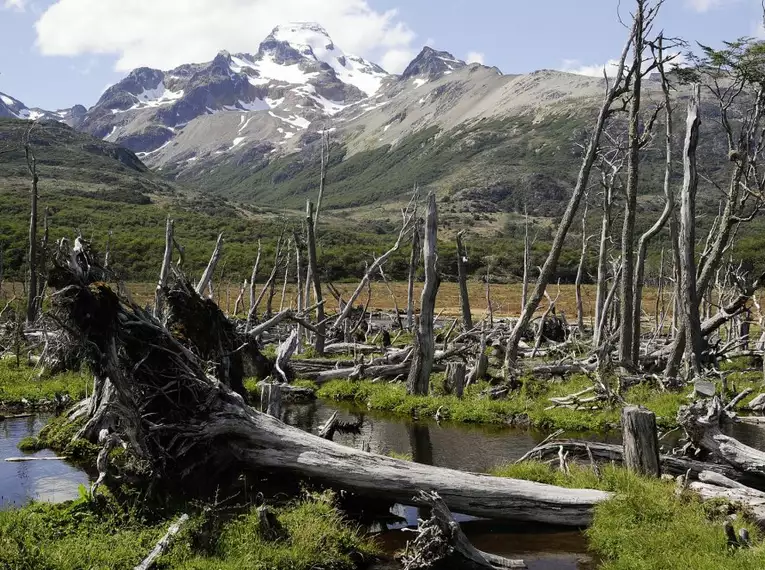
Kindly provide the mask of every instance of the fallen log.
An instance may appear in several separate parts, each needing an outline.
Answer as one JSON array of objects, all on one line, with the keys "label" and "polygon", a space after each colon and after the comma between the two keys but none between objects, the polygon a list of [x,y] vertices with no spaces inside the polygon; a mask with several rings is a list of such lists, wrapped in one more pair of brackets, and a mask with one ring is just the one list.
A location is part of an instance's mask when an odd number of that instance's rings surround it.
[{"label": "fallen log", "polygon": [[174,524],[170,526],[167,532],[145,559],[138,565],[133,570],[149,570],[160,556],[169,548],[175,536],[181,529],[184,524],[189,520],[189,516],[184,513]]},{"label": "fallen log", "polygon": [[[86,360],[96,378],[108,379],[114,388],[105,395],[108,413],[93,423],[96,430],[112,427],[139,460],[146,462],[157,488],[181,490],[202,482],[210,482],[210,473],[242,468],[286,473],[313,478],[328,485],[405,504],[420,490],[437,491],[447,506],[457,512],[480,517],[539,522],[570,526],[584,526],[591,522],[593,507],[611,496],[608,492],[584,489],[569,489],[532,482],[456,471],[390,458],[339,445],[290,426],[247,405],[242,396],[209,372],[209,364],[149,313],[121,299],[103,282],[93,283],[87,276],[59,265],[55,281],[59,289],[55,297],[54,310],[61,321],[78,333]],[[180,301],[185,289],[179,289],[176,300]],[[224,374],[218,367],[212,373]]]},{"label": "fallen log", "polygon": [[724,499],[732,503],[742,505],[754,519],[761,528],[765,528],[765,493],[752,489],[728,488],[697,481],[689,483],[688,488],[698,494],[703,501]]},{"label": "fallen log", "polygon": [[[542,461],[557,460],[561,446],[571,459],[582,461],[590,461],[590,455],[597,461],[604,463],[623,463],[624,454],[622,445],[574,440],[552,440],[539,445],[517,460],[516,463],[533,460]],[[705,471],[717,473],[747,486],[758,488],[764,485],[762,480],[749,474],[744,473],[729,465],[705,462],[689,458],[666,454],[660,454],[659,459],[662,473],[670,474],[675,476],[688,474],[692,479],[697,479],[701,473]]]}]

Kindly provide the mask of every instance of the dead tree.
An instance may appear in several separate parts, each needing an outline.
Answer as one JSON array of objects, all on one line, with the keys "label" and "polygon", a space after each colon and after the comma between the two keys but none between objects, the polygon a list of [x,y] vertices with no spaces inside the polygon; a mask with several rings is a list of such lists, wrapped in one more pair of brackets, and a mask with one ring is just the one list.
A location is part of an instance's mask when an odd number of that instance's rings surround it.
[{"label": "dead tree", "polygon": [[624,445],[624,463],[628,469],[639,473],[656,477],[660,476],[659,448],[655,414],[651,411],[632,406],[628,406],[622,409],[621,421],[622,425]]},{"label": "dead tree", "polygon": [[684,327],[691,340],[689,347],[689,367],[697,377],[701,374],[702,355],[704,350],[704,340],[701,334],[701,325],[698,306],[699,302],[696,287],[695,240],[695,206],[698,177],[696,166],[696,149],[698,142],[700,119],[699,113],[700,97],[700,84],[694,84],[691,89],[686,124],[686,139],[683,153],[684,177],[681,195],[680,220],[680,250],[681,264],[680,269],[682,314]]},{"label": "dead tree", "polygon": [[333,328],[338,329],[346,318],[350,315],[353,305],[370,280],[372,276],[376,274],[380,266],[384,265],[387,261],[400,247],[404,239],[412,229],[412,225],[416,211],[416,193],[410,201],[406,208],[402,212],[402,226],[396,241],[392,247],[385,253],[381,257],[374,259],[373,263],[368,267],[361,281],[350,297],[337,318],[334,321]]},{"label": "dead tree", "polygon": [[155,294],[154,315],[156,319],[161,320],[163,311],[162,303],[164,296],[163,289],[167,286],[167,282],[172,262],[174,225],[174,221],[168,217],[166,221],[165,243],[165,247],[160,274]]},{"label": "dead tree", "polygon": [[29,324],[37,319],[38,295],[38,263],[37,236],[38,214],[38,187],[39,179],[35,154],[31,146],[30,139],[31,133],[36,123],[33,123],[27,131],[24,138],[24,149],[27,166],[31,179],[30,219],[28,237],[28,250],[29,280],[27,302],[26,319]]},{"label": "dead tree", "polygon": [[528,295],[530,260],[529,224],[527,204],[524,204],[524,239],[522,288],[521,301],[521,313],[526,305]]},{"label": "dead tree", "polygon": [[249,320],[249,316],[252,312],[255,305],[255,285],[261,256],[262,246],[260,238],[258,241],[258,247],[255,262],[252,271],[249,286],[249,295],[248,318]]},{"label": "dead tree", "polygon": [[587,253],[588,240],[586,222],[588,209],[585,196],[585,206],[582,218],[582,244],[580,257],[575,282],[575,291],[577,315],[577,325],[578,333],[581,337],[584,333],[584,327],[583,304],[581,288],[584,270],[584,266]]},{"label": "dead tree", "polygon": [[429,390],[429,381],[435,353],[434,325],[435,303],[440,281],[436,266],[437,262],[437,240],[438,220],[435,194],[431,193],[428,198],[425,227],[424,248],[425,282],[421,296],[419,326],[416,333],[415,351],[407,382],[407,390],[409,394],[426,395]]},{"label": "dead tree", "polygon": [[467,253],[462,238],[464,231],[460,231],[457,235],[457,262],[461,308],[463,320],[463,326],[465,330],[471,330],[473,327],[467,282],[467,273],[465,265],[467,261]]},{"label": "dead tree", "polygon": [[[663,37],[659,36],[657,43],[655,59],[662,82],[662,89],[664,97],[665,137],[665,154],[664,191],[665,203],[664,208],[658,219],[646,232],[642,234],[638,242],[637,257],[633,287],[633,360],[639,356],[641,329],[642,301],[643,286],[645,273],[645,263],[648,244],[663,228],[674,213],[675,204],[674,193],[671,187],[672,167],[672,137],[673,133],[672,112],[668,80],[665,71]],[[672,242],[676,237],[674,225],[669,232]]]},{"label": "dead tree", "polygon": [[[449,509],[474,516],[581,526],[591,522],[593,506],[612,497],[609,493],[593,490],[563,488],[526,481],[460,472],[368,453],[319,438],[253,409],[222,380],[223,369],[209,370],[208,361],[187,344],[185,335],[176,336],[144,310],[119,298],[104,282],[94,282],[90,274],[66,263],[52,271],[50,281],[57,291],[54,308],[60,320],[77,332],[94,375],[113,383],[100,417],[85,417],[97,435],[103,428],[119,436],[128,446],[128,451],[146,466],[156,490],[181,492],[211,479],[210,474],[249,469],[287,473],[308,477],[351,491],[398,502],[422,504],[412,498],[419,490],[438,491]],[[177,301],[195,299],[206,305],[213,302],[196,296],[189,288]],[[88,406],[80,406],[77,414],[88,414]]]},{"label": "dead tree", "polygon": [[414,304],[414,289],[417,267],[419,265],[420,251],[421,247],[420,243],[419,224],[415,223],[413,228],[411,248],[408,277],[407,300],[407,326],[409,330],[413,330],[414,324],[414,315],[415,311]]},{"label": "dead tree", "polygon": [[211,283],[217,264],[219,261],[222,253],[223,237],[223,232],[218,237],[215,247],[207,266],[199,282],[196,287],[196,291],[198,295],[202,296],[205,290]]},{"label": "dead tree", "polygon": [[315,350],[319,355],[323,355],[324,351],[326,327],[324,315],[324,309],[321,285],[321,281],[318,270],[317,253],[316,243],[314,231],[313,210],[313,206],[309,199],[306,205],[306,221],[308,257],[309,267],[307,277],[311,277],[316,303],[317,334],[315,336]]},{"label": "dead tree", "polygon": [[601,135],[611,112],[611,107],[614,101],[627,92],[625,85],[629,77],[640,71],[631,69],[625,74],[625,63],[630,46],[637,32],[637,24],[633,23],[628,40],[622,51],[613,78],[606,78],[606,90],[595,127],[589,138],[575,186],[569,202],[559,225],[549,253],[545,261],[532,294],[524,308],[508,339],[505,355],[505,374],[509,375],[509,368],[517,361],[518,344],[542,298],[548,283],[554,274],[570,227],[573,222],[582,197],[588,186],[590,173],[596,158]]}]

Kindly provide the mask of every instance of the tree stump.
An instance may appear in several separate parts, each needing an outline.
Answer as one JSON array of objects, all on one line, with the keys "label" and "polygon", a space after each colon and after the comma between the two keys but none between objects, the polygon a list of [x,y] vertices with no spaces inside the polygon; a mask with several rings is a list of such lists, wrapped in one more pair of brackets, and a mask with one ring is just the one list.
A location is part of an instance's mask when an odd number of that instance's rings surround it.
[{"label": "tree stump", "polygon": [[282,402],[282,395],[281,384],[275,382],[262,384],[261,403],[261,411],[273,417],[279,418],[281,414]]},{"label": "tree stump", "polygon": [[622,422],[624,449],[624,463],[629,470],[656,477],[660,476],[659,448],[655,414],[648,410],[634,406],[627,406],[622,411],[621,424]]},{"label": "tree stump", "polygon": [[447,394],[453,394],[460,398],[463,396],[466,374],[466,365],[461,362],[449,362],[447,364],[445,384],[445,390]]}]

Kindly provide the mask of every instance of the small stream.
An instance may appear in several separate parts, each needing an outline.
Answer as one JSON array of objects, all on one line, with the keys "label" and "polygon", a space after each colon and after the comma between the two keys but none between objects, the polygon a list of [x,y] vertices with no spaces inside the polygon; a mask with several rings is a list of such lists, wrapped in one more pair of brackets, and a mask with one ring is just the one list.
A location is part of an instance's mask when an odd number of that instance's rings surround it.
[{"label": "small stream", "polygon": [[60,502],[78,498],[80,485],[89,485],[89,476],[79,469],[63,461],[35,461],[12,463],[4,461],[8,457],[33,456],[56,456],[49,449],[30,454],[19,451],[17,445],[24,437],[37,435],[51,417],[47,415],[38,415],[25,418],[8,418],[0,422],[0,509],[23,506],[32,500],[39,501]]},{"label": "small stream", "polygon": [[[328,404],[320,401],[307,404],[292,404],[284,409],[282,421],[313,433],[337,410],[341,421],[352,422],[364,418],[358,433],[337,433],[334,441],[356,448],[366,447],[374,453],[407,455],[417,462],[466,471],[485,472],[493,467],[517,460],[546,436],[542,432],[504,427],[441,423],[430,420],[412,420],[344,404]],[[0,510],[22,506],[32,500],[58,502],[78,498],[80,485],[88,485],[90,481],[86,473],[63,461],[37,461],[10,463],[3,459],[27,455],[16,448],[20,439],[38,434],[50,416],[38,415],[25,418],[9,418],[0,422]],[[479,520],[456,514],[468,538],[479,549],[513,558],[523,558],[531,570],[584,570],[594,567],[583,534],[575,530],[530,524],[499,524],[495,521]],[[375,533],[385,552],[390,555],[402,548],[412,535],[400,529],[416,526],[419,512],[414,506],[393,505],[389,518],[371,523],[369,530]],[[765,448],[765,429],[747,424],[735,424],[729,433],[747,444],[760,449]],[[619,433],[607,434],[572,434],[573,437],[602,441],[620,442]],[[382,562],[374,570],[400,568],[395,562]],[[52,452],[44,449],[32,456],[54,456]]]}]

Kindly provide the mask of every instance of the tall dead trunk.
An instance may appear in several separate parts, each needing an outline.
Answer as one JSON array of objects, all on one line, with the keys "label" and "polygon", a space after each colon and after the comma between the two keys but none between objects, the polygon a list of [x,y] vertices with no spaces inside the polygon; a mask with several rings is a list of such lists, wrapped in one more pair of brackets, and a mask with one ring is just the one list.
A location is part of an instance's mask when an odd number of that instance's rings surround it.
[{"label": "tall dead trunk", "polygon": [[464,330],[471,330],[473,326],[467,283],[467,277],[465,264],[467,260],[467,255],[462,238],[464,231],[457,233],[457,261],[461,308],[463,321]]},{"label": "tall dead trunk", "polygon": [[26,317],[28,323],[34,322],[37,317],[38,267],[37,263],[38,259],[37,242],[38,207],[38,186],[39,178],[37,173],[35,156],[27,140],[25,143],[25,154],[29,172],[31,177],[31,190],[30,219],[28,237],[28,250],[29,280]]},{"label": "tall dead trunk", "polygon": [[216,245],[206,268],[196,287],[196,291],[201,297],[204,293],[204,291],[212,282],[212,278],[221,255],[223,242],[223,233],[220,233],[217,239]]},{"label": "tall dead trunk", "polygon": [[412,239],[408,278],[407,301],[407,326],[411,331],[414,326],[414,286],[417,267],[419,263],[420,249],[420,245],[419,224],[415,224]]},{"label": "tall dead trunk", "polygon": [[253,311],[255,304],[255,285],[261,256],[262,246],[260,238],[258,241],[258,248],[256,257],[254,265],[252,271],[249,286],[249,298],[248,315]]},{"label": "tall dead trunk", "polygon": [[523,277],[521,301],[521,310],[522,312],[527,302],[529,281],[530,257],[529,226],[529,220],[527,208],[527,205],[524,205],[524,241],[523,264]]},{"label": "tall dead trunk", "polygon": [[586,223],[588,209],[585,196],[585,207],[582,219],[582,244],[580,257],[575,282],[575,291],[577,314],[577,322],[578,334],[581,336],[584,332],[584,327],[583,304],[581,288],[583,276],[585,259],[587,252],[587,245],[588,241]]},{"label": "tall dead trunk", "polygon": [[314,230],[313,215],[313,204],[308,200],[306,207],[306,215],[309,267],[308,275],[312,278],[316,306],[317,333],[315,336],[315,351],[321,356],[324,352],[326,324],[324,314],[324,309],[320,278],[318,271],[317,253]]},{"label": "tall dead trunk", "polygon": [[663,87],[665,111],[665,163],[664,184],[665,206],[659,218],[652,227],[647,230],[639,239],[637,260],[635,269],[633,307],[633,358],[636,359],[639,355],[641,329],[642,297],[647,249],[649,243],[663,228],[673,213],[675,205],[674,194],[671,187],[672,167],[672,136],[673,132],[672,117],[672,110],[668,82],[665,76],[663,65],[662,39],[660,37],[658,50],[659,68]]},{"label": "tall dead trunk", "polygon": [[681,262],[680,269],[682,316],[685,330],[690,339],[689,352],[689,365],[696,376],[701,374],[701,361],[704,345],[701,329],[696,281],[695,244],[695,205],[698,176],[696,166],[696,148],[698,143],[700,119],[699,113],[700,97],[700,84],[693,84],[688,105],[686,128],[686,137],[683,154],[684,177],[681,195],[680,224],[680,244]]},{"label": "tall dead trunk", "polygon": [[163,291],[166,286],[172,261],[173,245],[174,221],[168,217],[166,221],[165,247],[160,274],[155,294],[154,317],[159,320],[162,320],[163,306]]},{"label": "tall dead trunk", "polygon": [[602,176],[603,199],[601,227],[598,258],[595,311],[593,341],[593,348],[597,349],[601,343],[601,323],[605,322],[606,311],[605,306],[608,293],[608,246],[612,220],[613,191],[619,168],[614,168],[609,175],[603,171]]},{"label": "tall dead trunk", "polygon": [[616,72],[607,90],[599,112],[597,122],[588,142],[574,189],[555,236],[551,249],[543,266],[531,297],[527,302],[507,341],[507,349],[505,355],[505,373],[507,374],[511,365],[517,360],[518,344],[544,294],[547,285],[553,276],[568,232],[576,214],[582,197],[588,186],[589,178],[597,153],[600,139],[611,111],[611,103],[624,92],[623,86],[626,57],[633,38],[636,34],[635,25],[633,25],[628,42],[624,46]]},{"label": "tall dead trunk", "polygon": [[440,281],[436,266],[437,258],[437,240],[438,220],[435,194],[429,193],[425,225],[424,246],[425,281],[421,297],[419,325],[416,335],[415,351],[407,382],[408,394],[427,395],[429,388],[429,381],[435,354],[434,324],[435,310],[435,303]]},{"label": "tall dead trunk", "polygon": [[635,319],[633,313],[634,247],[639,167],[640,133],[640,117],[643,55],[644,51],[643,37],[644,33],[645,0],[638,0],[634,16],[633,55],[633,73],[629,115],[629,140],[625,207],[622,234],[622,273],[620,291],[620,318],[619,358],[621,362],[636,365],[633,339],[638,333],[635,329]]}]

